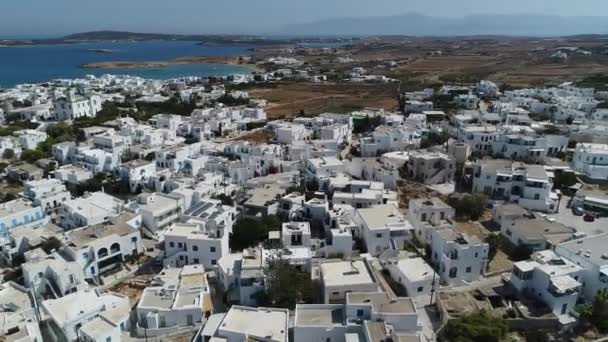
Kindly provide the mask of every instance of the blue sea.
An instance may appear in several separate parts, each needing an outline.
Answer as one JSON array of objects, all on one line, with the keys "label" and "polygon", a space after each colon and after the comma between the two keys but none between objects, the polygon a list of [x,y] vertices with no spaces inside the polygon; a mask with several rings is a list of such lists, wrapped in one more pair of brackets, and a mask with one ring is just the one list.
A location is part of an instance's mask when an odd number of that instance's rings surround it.
[{"label": "blue sea", "polygon": [[[118,74],[123,74],[155,79],[165,79],[186,76],[219,76],[238,73],[250,73],[250,69],[243,66],[212,64],[198,64],[176,65],[154,68],[81,69],[80,65],[88,63],[111,61],[161,61],[187,56],[224,56],[247,55],[252,53],[247,50],[253,46],[211,45],[199,45],[195,42],[175,41],[150,41],[146,42],[107,42],[16,47],[0,48],[0,87],[8,87],[23,83],[43,82],[58,78],[75,78],[87,75]],[[112,50],[111,54],[93,51],[95,49]]]}]

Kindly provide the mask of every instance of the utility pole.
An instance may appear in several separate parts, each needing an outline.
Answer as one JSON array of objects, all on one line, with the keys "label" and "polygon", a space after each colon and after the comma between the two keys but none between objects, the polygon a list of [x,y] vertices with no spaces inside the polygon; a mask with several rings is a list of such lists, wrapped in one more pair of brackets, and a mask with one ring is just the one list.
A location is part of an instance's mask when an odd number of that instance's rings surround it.
[{"label": "utility pole", "polygon": [[433,267],[433,275],[431,287],[431,294],[429,306],[433,304],[433,299],[435,291],[435,287],[436,273],[435,269]]}]

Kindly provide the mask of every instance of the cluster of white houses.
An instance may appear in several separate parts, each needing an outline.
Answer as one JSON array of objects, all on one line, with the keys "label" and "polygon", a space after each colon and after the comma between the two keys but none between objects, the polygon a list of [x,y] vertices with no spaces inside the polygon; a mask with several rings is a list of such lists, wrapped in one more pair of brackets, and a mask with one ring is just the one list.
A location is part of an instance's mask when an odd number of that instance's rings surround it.
[{"label": "cluster of white houses", "polygon": [[[557,174],[568,171],[595,181],[608,178],[608,142],[580,141],[572,148],[568,134],[542,134],[547,127],[531,120],[529,113],[545,113],[556,124],[602,119],[592,92],[567,85],[549,89],[530,89],[500,93],[496,84],[485,80],[475,87],[443,87],[438,94],[453,95],[453,101],[463,110],[446,122],[433,106],[431,89],[404,94],[405,115],[374,110],[267,121],[263,100],[251,100],[248,106],[199,108],[189,115],[157,114],[143,123],[126,116],[83,130],[84,142],[64,142],[51,146],[56,169],[42,177],[31,165],[15,165],[7,172],[23,182],[24,189],[19,198],[0,204],[0,259],[4,265],[21,266],[23,283],[6,280],[0,286],[0,333],[16,341],[69,340],[118,342],[128,336],[169,338],[188,333],[197,341],[289,341],[359,341],[419,341],[433,339],[432,330],[422,324],[420,302],[438,291],[477,283],[485,277],[491,257],[490,245],[480,236],[466,234],[457,229],[455,210],[438,196],[421,196],[400,204],[399,183],[404,177],[424,187],[453,191],[455,182],[468,183],[473,193],[484,193],[493,200],[493,218],[507,242],[533,251],[531,259],[514,263],[513,271],[502,276],[521,296],[531,296],[546,305],[562,324],[572,323],[575,303],[592,300],[599,289],[608,287],[608,256],[602,249],[608,234],[585,237],[573,227],[547,219],[545,214],[559,211],[561,195],[553,189]],[[202,85],[197,78],[166,83],[135,78],[106,76],[71,82],[63,79],[53,89],[24,87],[21,93],[38,94],[32,108],[8,112],[30,120],[70,120],[97,115],[103,102],[133,96],[146,103],[168,100],[159,93],[169,87],[183,100],[195,96],[218,98],[226,93],[222,86]],[[259,292],[266,290],[266,266],[278,255],[321,286],[316,303],[296,305],[295,310],[258,307]],[[281,228],[268,233],[267,242],[237,251],[231,245],[239,219],[263,221],[267,217],[281,218]],[[31,150],[48,138],[43,129],[17,131],[10,139],[0,139],[1,150]],[[152,266],[163,269],[144,281],[133,280],[140,293],[136,298],[102,289]],[[252,126],[271,138],[264,143],[247,141]],[[101,189],[75,196],[77,189],[103,178]],[[357,121],[379,123],[365,134],[355,134]],[[592,202],[593,193],[579,193],[575,198],[582,206]],[[488,113],[478,109],[481,99],[494,99]],[[549,163],[556,158],[570,155],[572,163]],[[105,192],[117,182],[121,195]],[[102,94],[86,91],[96,87],[108,90]],[[249,98],[244,91],[230,96]],[[448,134],[450,140],[434,141]],[[292,63],[281,59],[272,63]]]}]

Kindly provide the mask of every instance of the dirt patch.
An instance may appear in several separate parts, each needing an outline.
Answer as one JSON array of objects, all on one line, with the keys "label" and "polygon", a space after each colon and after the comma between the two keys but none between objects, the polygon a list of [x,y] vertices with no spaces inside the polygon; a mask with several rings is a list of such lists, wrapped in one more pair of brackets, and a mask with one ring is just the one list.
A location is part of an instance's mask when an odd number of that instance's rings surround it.
[{"label": "dirt patch", "polygon": [[445,198],[441,196],[438,192],[430,189],[423,184],[407,180],[401,180],[398,182],[399,204],[400,208],[409,208],[409,201],[413,199],[423,198],[438,197],[445,201]]},{"label": "dirt patch", "polygon": [[145,277],[139,277],[134,279],[122,282],[112,287],[110,290],[128,296],[132,305],[135,305],[141,298],[144,289],[150,284],[150,280]]},{"label": "dirt patch", "polygon": [[[493,234],[487,229],[486,229],[483,223],[487,222],[489,213],[486,212],[480,221],[457,222],[455,226],[456,230],[464,234],[471,236],[475,236],[484,241],[488,235]],[[503,250],[499,249],[494,257],[490,262],[486,271],[487,274],[496,274],[511,271],[513,264],[506,253]]]},{"label": "dirt patch", "polygon": [[269,143],[272,139],[273,138],[272,133],[262,130],[258,130],[253,132],[241,135],[238,137],[231,140],[232,141],[248,141],[257,144],[265,144]]},{"label": "dirt patch", "polygon": [[367,107],[382,108],[388,111],[399,109],[397,84],[361,84],[339,83],[290,83],[282,84],[273,89],[263,88],[248,90],[252,96],[266,99],[270,102],[266,109],[270,119],[276,119],[294,117],[300,115],[313,115],[325,112],[331,112],[346,113]]}]

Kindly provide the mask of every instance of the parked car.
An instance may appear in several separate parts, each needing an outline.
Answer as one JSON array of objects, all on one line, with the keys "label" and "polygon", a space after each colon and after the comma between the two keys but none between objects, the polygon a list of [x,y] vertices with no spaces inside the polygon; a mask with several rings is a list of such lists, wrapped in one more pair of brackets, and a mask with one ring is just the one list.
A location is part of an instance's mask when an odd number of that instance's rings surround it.
[{"label": "parked car", "polygon": [[584,214],[584,210],[583,208],[579,206],[580,207],[573,207],[572,210],[573,214],[577,216],[582,216]]}]

